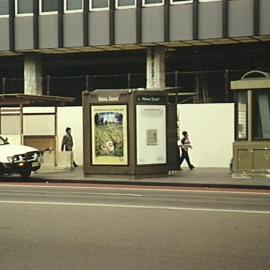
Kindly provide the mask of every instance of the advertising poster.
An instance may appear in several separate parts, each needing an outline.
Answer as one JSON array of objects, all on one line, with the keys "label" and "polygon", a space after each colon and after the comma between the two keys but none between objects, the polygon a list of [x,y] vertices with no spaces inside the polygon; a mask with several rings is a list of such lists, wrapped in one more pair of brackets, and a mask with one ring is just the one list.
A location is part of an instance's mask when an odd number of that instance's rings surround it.
[{"label": "advertising poster", "polygon": [[137,127],[137,165],[163,164],[167,163],[166,162],[166,105],[136,105]]},{"label": "advertising poster", "polygon": [[127,105],[103,105],[101,106],[91,106],[92,136],[92,165],[128,165],[127,134]]}]

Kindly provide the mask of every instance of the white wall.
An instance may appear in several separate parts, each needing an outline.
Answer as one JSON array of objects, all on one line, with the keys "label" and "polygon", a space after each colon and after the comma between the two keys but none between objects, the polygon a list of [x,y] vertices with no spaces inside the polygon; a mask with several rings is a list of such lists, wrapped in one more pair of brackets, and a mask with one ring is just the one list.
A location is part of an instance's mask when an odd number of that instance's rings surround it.
[{"label": "white wall", "polygon": [[[234,104],[182,104],[178,106],[178,114],[180,122],[180,132],[187,130],[189,133],[193,148],[190,152],[191,159],[196,167],[228,167],[232,154],[232,143],[234,140]],[[81,106],[79,107],[58,107],[57,136],[58,149],[60,152],[61,143],[66,127],[71,127],[74,143],[74,159],[79,165],[83,165],[83,131],[82,108]],[[32,124],[35,125],[36,123],[29,122],[29,129],[33,129]],[[46,124],[47,120],[44,122],[44,118],[40,118],[41,122]],[[14,138],[9,138],[14,140],[18,137],[14,136]],[[31,112],[35,109],[31,108]],[[47,129],[49,133],[51,132]]]},{"label": "white wall", "polygon": [[[37,113],[37,115],[24,115],[23,123],[23,127],[24,135],[54,135],[54,115],[48,115],[48,113],[55,113],[55,108],[53,107],[25,107],[23,110],[24,113]],[[46,113],[45,115],[41,115],[42,113]]]},{"label": "white wall", "polygon": [[[193,148],[190,152],[191,160],[195,167],[228,167],[232,154],[232,144],[234,140],[234,104],[182,104],[178,106],[178,114],[180,125],[180,136],[183,130],[188,131]],[[184,162],[183,167],[187,166]]]},{"label": "white wall", "polygon": [[73,141],[74,145],[73,147],[74,159],[78,165],[82,165],[83,163],[83,128],[82,111],[82,107],[77,106],[79,107],[58,107],[58,119],[57,124],[58,146],[58,150],[61,151],[61,145],[62,137],[64,136],[66,127],[70,127],[71,129],[71,133],[73,137]]}]

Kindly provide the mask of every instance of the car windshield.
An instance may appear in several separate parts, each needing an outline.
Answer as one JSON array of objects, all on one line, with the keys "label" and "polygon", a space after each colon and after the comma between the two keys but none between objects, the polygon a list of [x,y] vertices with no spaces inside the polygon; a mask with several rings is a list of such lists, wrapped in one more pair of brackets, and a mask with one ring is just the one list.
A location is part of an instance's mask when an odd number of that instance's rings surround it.
[{"label": "car windshield", "polygon": [[6,140],[2,137],[0,135],[0,146],[3,145],[8,144],[7,141],[8,140]]}]

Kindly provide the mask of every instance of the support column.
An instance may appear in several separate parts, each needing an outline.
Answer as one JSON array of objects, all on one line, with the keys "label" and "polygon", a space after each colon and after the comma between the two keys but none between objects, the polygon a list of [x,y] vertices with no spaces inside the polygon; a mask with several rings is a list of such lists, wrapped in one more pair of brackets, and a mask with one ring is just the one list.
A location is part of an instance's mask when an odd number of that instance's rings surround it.
[{"label": "support column", "polygon": [[165,52],[163,48],[158,47],[154,47],[152,48],[148,48],[147,51],[147,81],[146,88],[149,89],[164,89],[166,85],[165,84]]},{"label": "support column", "polygon": [[42,95],[43,91],[42,82],[42,59],[40,55],[31,54],[27,55],[25,55],[24,66],[24,94],[35,95]]}]

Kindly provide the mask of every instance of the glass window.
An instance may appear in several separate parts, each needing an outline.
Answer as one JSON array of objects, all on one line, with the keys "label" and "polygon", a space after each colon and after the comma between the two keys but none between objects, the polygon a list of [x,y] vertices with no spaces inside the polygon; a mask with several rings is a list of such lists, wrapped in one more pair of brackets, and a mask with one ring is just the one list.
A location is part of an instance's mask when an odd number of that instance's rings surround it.
[{"label": "glass window", "polygon": [[0,0],[0,16],[8,16],[9,14],[9,0]]},{"label": "glass window", "polygon": [[148,6],[163,5],[164,4],[164,0],[143,0],[143,6],[147,6],[150,5]]},{"label": "glass window", "polygon": [[173,4],[180,4],[191,3],[194,1],[192,0],[170,0],[170,3]]},{"label": "glass window", "polygon": [[65,12],[69,12],[81,10],[83,9],[83,0],[65,0]]},{"label": "glass window", "polygon": [[41,13],[57,13],[58,11],[58,1],[54,0],[40,0],[41,3],[40,4]]},{"label": "glass window", "polygon": [[90,9],[93,10],[108,10],[109,8],[109,0],[90,0]]},{"label": "glass window", "polygon": [[252,105],[253,113],[253,139],[270,139],[270,92],[262,91],[255,91],[253,94],[253,107]]},{"label": "glass window", "polygon": [[247,93],[246,91],[244,92],[238,92],[237,94],[236,113],[236,139],[247,139]]},{"label": "glass window", "polygon": [[33,14],[33,0],[18,0],[14,3],[16,3],[16,14],[18,15],[22,15]]},{"label": "glass window", "polygon": [[116,0],[116,8],[127,8],[136,7],[136,0]]}]

